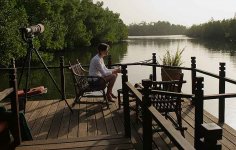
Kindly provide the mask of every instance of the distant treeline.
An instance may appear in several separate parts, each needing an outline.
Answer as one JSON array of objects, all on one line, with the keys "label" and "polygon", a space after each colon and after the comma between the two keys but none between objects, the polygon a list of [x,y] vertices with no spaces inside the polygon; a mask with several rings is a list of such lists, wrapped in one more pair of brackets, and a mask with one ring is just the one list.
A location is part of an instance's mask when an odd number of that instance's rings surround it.
[{"label": "distant treeline", "polygon": [[187,36],[199,38],[209,39],[213,39],[224,40],[224,39],[229,40],[236,40],[236,19],[230,19],[226,20],[218,21],[213,21],[213,20],[203,24],[198,25],[194,25],[189,28],[186,34]]},{"label": "distant treeline", "polygon": [[185,26],[181,25],[175,25],[165,21],[157,21],[159,22],[154,22],[148,23],[144,22],[137,24],[132,24],[128,26],[129,34],[131,36],[140,36],[157,35],[174,35],[185,34],[186,30],[187,30]]},{"label": "distant treeline", "polygon": [[[45,26],[45,31],[36,38],[34,40],[34,45],[42,51],[53,52],[67,48],[75,48],[79,46],[87,46],[101,42],[117,42],[123,39],[126,39],[128,35],[128,28],[119,17],[119,14],[113,12],[106,8],[107,9],[102,8],[103,3],[101,2],[93,3],[93,0],[53,0],[49,1],[41,0],[34,0],[30,1],[20,0],[0,0],[0,5],[0,64],[7,65],[12,57],[19,59],[26,55],[26,45],[21,38],[19,30],[20,27],[25,27],[41,23]],[[42,54],[45,59],[49,59],[50,55]]]}]

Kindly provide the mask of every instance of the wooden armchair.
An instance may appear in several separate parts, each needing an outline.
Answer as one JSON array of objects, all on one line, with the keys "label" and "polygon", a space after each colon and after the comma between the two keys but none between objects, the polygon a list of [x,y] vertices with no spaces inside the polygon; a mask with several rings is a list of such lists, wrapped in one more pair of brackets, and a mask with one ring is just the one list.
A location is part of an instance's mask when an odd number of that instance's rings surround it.
[{"label": "wooden armchair", "polygon": [[74,65],[73,63],[73,65],[69,62],[70,67],[69,68],[71,71],[73,78],[73,79],[75,90],[76,97],[75,98],[75,103],[79,103],[81,98],[84,97],[96,97],[99,95],[89,95],[89,93],[98,91],[102,92],[102,96],[107,106],[107,108],[109,108],[109,104],[105,93],[106,83],[105,79],[101,77],[97,76],[89,76],[87,71],[82,67],[78,60],[77,61]]},{"label": "wooden armchair", "polygon": [[[184,130],[188,129],[182,126],[181,109],[182,111],[181,103],[182,101],[180,93],[182,88],[182,84],[186,82],[184,81],[183,80],[183,75],[181,72],[181,76],[180,80],[166,81],[153,81],[152,83],[151,92],[150,96],[152,105],[167,119],[168,119],[173,123],[177,130],[180,130],[181,133],[184,137]],[[136,84],[136,87],[140,89],[141,92],[143,88],[141,84]],[[169,114],[172,112],[174,112],[176,116],[176,118],[174,118]],[[154,131],[159,131],[159,128],[155,128]]]}]

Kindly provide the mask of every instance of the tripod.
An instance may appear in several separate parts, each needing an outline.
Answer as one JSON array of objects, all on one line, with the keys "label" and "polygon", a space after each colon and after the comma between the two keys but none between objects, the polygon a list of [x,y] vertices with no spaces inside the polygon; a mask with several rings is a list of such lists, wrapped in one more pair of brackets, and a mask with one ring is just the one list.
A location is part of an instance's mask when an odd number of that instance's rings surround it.
[{"label": "tripod", "polygon": [[69,105],[65,97],[54,79],[47,66],[40,55],[36,48],[34,47],[33,42],[34,35],[33,33],[29,34],[27,34],[23,31],[21,30],[22,37],[24,41],[28,44],[27,53],[24,59],[24,62],[20,76],[18,85],[19,87],[23,74],[26,65],[28,66],[26,74],[26,79],[24,93],[25,93],[23,101],[24,111],[25,112],[26,105],[27,99],[28,94],[27,93],[29,86],[29,81],[28,83],[30,76],[31,62],[33,50],[35,52],[40,61],[43,65],[48,74],[53,82],[58,91],[61,95],[64,98],[60,99],[63,100],[67,103],[66,104],[72,113],[73,112],[72,108]]}]

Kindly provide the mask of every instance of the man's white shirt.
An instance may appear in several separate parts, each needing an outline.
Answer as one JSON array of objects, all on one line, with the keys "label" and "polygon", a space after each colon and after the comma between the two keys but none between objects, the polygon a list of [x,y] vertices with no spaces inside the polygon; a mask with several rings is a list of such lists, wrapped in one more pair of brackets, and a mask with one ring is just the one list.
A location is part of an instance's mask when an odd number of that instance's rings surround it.
[{"label": "man's white shirt", "polygon": [[99,57],[98,53],[97,55],[96,55],[92,58],[90,62],[89,73],[90,76],[98,76],[102,77],[107,76],[112,74],[112,70],[107,68],[104,63],[104,62],[103,58]]}]

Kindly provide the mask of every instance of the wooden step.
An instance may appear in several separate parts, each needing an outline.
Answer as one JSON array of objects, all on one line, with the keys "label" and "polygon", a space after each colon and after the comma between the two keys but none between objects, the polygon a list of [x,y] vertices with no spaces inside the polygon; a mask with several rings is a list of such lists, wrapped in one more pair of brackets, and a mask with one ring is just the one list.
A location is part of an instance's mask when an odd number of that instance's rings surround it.
[{"label": "wooden step", "polygon": [[122,135],[103,135],[101,136],[87,137],[68,139],[58,139],[44,140],[40,140],[28,141],[22,142],[22,144],[15,149],[18,150],[43,150],[41,149],[48,150],[60,150],[64,149],[68,150],[77,149],[75,150],[86,149],[134,149],[133,144],[132,144],[130,139],[126,138]]}]

